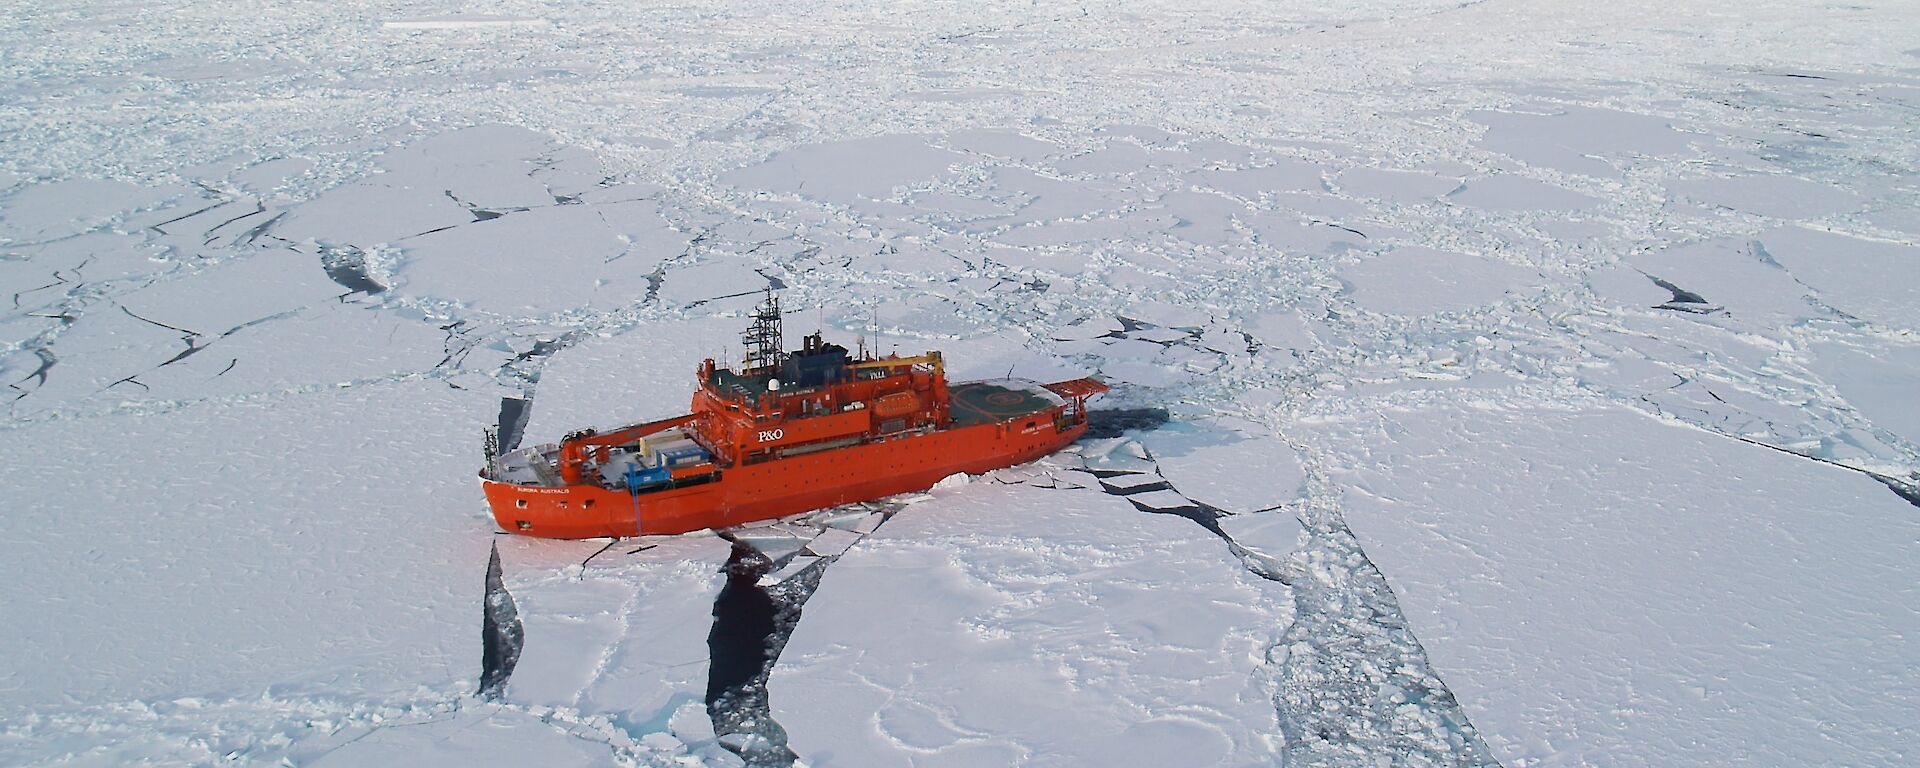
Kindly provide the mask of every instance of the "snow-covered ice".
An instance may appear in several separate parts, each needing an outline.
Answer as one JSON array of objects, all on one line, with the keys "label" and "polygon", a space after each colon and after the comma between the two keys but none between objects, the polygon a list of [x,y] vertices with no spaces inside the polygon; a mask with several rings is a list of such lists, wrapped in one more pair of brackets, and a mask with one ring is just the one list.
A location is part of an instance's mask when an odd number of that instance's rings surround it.
[{"label": "snow-covered ice", "polygon": [[1769,763],[1879,765],[1900,763],[1920,680],[1911,652],[1920,592],[1903,574],[1920,554],[1920,528],[1909,505],[1861,475],[1612,408],[1566,411],[1440,408],[1416,413],[1388,413],[1341,437],[1357,461],[1347,476],[1347,519],[1402,601],[1438,672],[1448,681],[1503,762],[1638,765]]},{"label": "snow-covered ice", "polygon": [[1524,293],[1536,276],[1529,270],[1486,258],[1415,246],[1394,249],[1342,271],[1342,279],[1353,284],[1354,302],[1371,311],[1393,314],[1426,314],[1438,311],[1467,309],[1497,301],[1511,293]]},{"label": "snow-covered ice", "polygon": [[1594,197],[1565,189],[1546,182],[1509,174],[1503,174],[1467,180],[1465,184],[1449,194],[1447,199],[1471,207],[1503,211],[1562,210],[1580,210],[1598,205],[1601,201]]},{"label": "snow-covered ice", "polygon": [[776,669],[771,688],[777,718],[792,734],[794,748],[821,765],[908,765],[930,760],[964,764],[1094,765],[1241,764],[1279,760],[1273,709],[1260,657],[1289,612],[1285,587],[1249,575],[1183,519],[1141,514],[1120,499],[1094,491],[969,486],[909,507],[830,568]]}]

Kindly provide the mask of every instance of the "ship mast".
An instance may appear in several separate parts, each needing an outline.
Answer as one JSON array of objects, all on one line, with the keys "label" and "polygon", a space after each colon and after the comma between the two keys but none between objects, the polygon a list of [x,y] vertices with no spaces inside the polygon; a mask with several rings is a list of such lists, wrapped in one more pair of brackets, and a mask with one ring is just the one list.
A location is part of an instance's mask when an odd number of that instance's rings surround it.
[{"label": "ship mast", "polygon": [[785,356],[780,308],[772,287],[767,287],[764,301],[754,310],[752,325],[740,335],[745,348],[744,373],[763,368],[774,369],[781,364]]}]

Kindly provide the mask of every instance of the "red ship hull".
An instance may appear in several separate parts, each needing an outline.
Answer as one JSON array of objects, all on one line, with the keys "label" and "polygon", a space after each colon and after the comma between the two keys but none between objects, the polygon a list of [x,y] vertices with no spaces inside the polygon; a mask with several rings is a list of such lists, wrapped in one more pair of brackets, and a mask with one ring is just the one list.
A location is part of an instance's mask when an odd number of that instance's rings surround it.
[{"label": "red ship hull", "polygon": [[1086,432],[1085,420],[1066,426],[1051,418],[1024,416],[1009,419],[726,468],[711,482],[642,494],[585,484],[550,487],[485,480],[483,489],[502,530],[541,537],[571,539],[681,533],[787,516],[813,510],[929,488],[954,473],[976,474],[1031,461],[1063,448]]},{"label": "red ship hull", "polygon": [[783,351],[779,303],[770,290],[741,339],[747,351],[739,371],[703,360],[688,415],[601,432],[590,427],[567,434],[559,443],[498,451],[498,433],[488,432],[487,467],[481,471],[484,492],[500,528],[514,534],[571,539],[681,533],[769,519],[926,488],[955,473],[980,473],[1032,460],[1064,447],[1087,430],[1086,400],[1109,389],[1093,378],[1040,384],[1011,380],[949,384],[939,351],[914,356],[854,354],[814,333],[796,351]]}]

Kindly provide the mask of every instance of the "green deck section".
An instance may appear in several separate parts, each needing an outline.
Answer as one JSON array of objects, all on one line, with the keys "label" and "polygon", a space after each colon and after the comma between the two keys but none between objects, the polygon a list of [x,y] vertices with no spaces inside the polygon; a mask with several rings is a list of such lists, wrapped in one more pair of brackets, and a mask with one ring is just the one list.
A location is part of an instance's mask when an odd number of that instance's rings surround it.
[{"label": "green deck section", "polygon": [[1017,384],[1005,386],[988,382],[971,382],[951,386],[950,391],[950,413],[955,427],[962,427],[1002,421],[1049,409],[1059,404],[1058,400],[1050,398],[1036,386],[1030,389]]},{"label": "green deck section", "polygon": [[743,376],[731,370],[723,368],[716,368],[713,373],[712,382],[721,391],[748,399],[758,398],[768,393],[766,386],[768,379],[766,375],[750,376]]}]

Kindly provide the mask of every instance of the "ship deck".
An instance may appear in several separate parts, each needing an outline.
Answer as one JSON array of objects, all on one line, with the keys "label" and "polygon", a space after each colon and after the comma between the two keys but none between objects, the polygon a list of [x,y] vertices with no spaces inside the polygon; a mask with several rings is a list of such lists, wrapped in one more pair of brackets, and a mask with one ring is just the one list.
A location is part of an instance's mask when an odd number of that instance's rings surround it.
[{"label": "ship deck", "polygon": [[768,376],[745,376],[731,370],[720,368],[713,371],[712,382],[720,390],[736,393],[747,399],[755,399],[769,394],[767,387]]},{"label": "ship deck", "polygon": [[978,381],[951,385],[949,405],[954,426],[961,427],[998,422],[1041,411],[1064,404],[1060,397],[1038,385],[1019,381]]}]

